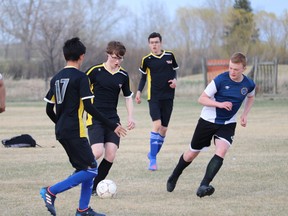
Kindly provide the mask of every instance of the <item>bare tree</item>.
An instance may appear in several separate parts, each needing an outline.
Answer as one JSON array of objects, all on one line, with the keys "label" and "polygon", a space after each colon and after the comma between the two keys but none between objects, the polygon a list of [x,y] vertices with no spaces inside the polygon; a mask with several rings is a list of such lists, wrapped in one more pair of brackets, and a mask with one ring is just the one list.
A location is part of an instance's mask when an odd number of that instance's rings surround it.
[{"label": "bare tree", "polygon": [[9,0],[5,1],[1,1],[0,4],[1,11],[0,24],[2,30],[20,41],[24,44],[24,54],[25,60],[29,62],[31,58],[32,44],[35,34],[37,24],[39,16],[39,11],[41,7],[42,0],[27,0],[23,1],[13,0]]},{"label": "bare tree", "polygon": [[[61,58],[63,61],[62,54],[61,43],[63,39],[60,37],[63,37],[66,22],[65,21],[66,19],[63,12],[65,8],[63,6],[63,1],[58,3],[54,2],[53,3],[49,2],[44,3],[41,12],[41,16],[37,28],[37,43],[39,52],[42,57],[42,62],[40,71],[45,80],[47,85],[48,78],[54,74],[61,66]],[[55,12],[55,7],[59,9]]]}]

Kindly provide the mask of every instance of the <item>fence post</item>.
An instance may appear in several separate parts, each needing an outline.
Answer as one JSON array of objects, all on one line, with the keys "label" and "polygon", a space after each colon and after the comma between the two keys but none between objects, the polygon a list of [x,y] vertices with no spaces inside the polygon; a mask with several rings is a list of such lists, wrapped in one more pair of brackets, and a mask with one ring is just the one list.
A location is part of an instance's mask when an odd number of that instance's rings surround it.
[{"label": "fence post", "polygon": [[207,69],[206,62],[206,58],[203,57],[201,61],[202,67],[202,72],[204,76],[204,87],[205,89],[208,83],[207,76]]},{"label": "fence post", "polygon": [[277,87],[278,73],[278,61],[276,57],[274,60],[274,75],[273,79],[274,78],[273,93],[273,94],[277,94]]}]

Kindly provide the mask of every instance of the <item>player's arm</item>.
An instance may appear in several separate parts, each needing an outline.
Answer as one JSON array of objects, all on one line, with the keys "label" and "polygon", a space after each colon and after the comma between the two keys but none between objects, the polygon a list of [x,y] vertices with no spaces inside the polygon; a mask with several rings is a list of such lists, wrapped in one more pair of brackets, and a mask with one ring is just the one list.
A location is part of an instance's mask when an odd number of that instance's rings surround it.
[{"label": "player's arm", "polygon": [[47,102],[46,107],[46,113],[51,120],[56,124],[57,120],[56,115],[54,111],[54,104],[52,103]]},{"label": "player's arm", "polygon": [[212,95],[213,96],[216,94],[217,90],[214,80],[212,80],[205,89],[198,99],[198,102],[202,105],[204,106],[215,107],[228,110],[228,111],[232,110],[232,103],[228,101],[223,102],[219,102],[213,99],[212,100]]},{"label": "player's arm", "polygon": [[146,83],[147,78],[147,74],[144,73],[143,72],[139,83],[137,92],[135,98],[136,103],[139,104],[141,103],[141,96],[142,90],[143,90]]},{"label": "player's arm", "polygon": [[126,98],[125,101],[126,99],[126,107],[128,115],[128,123],[127,127],[129,131],[130,130],[134,128],[135,128],[135,122],[133,116],[133,112],[134,108],[132,94],[131,96]]},{"label": "player's arm", "polygon": [[254,103],[254,98],[255,100],[254,92],[252,95],[248,95],[247,97],[244,105],[244,109],[242,115],[240,116],[240,120],[241,126],[246,127],[247,122],[247,118],[248,114],[250,111]]},{"label": "player's arm", "polygon": [[100,121],[116,133],[119,137],[127,135],[126,134],[126,129],[122,127],[119,123],[115,123],[104,117],[92,104],[90,99],[87,99],[83,100],[83,102],[85,111],[91,115],[94,118]]}]

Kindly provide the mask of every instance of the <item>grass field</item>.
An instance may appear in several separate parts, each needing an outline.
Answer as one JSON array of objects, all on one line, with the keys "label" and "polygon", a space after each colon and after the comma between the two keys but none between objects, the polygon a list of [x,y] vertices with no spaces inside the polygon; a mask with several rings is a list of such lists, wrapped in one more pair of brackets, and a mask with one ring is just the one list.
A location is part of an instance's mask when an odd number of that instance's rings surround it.
[{"label": "grass field", "polygon": [[[243,128],[239,125],[236,132],[235,140],[224,161],[222,168],[212,183],[216,190],[212,196],[200,199],[194,194],[202,178],[207,164],[214,152],[213,145],[208,151],[201,154],[183,173],[173,194],[166,192],[166,181],[183,151],[187,149],[202,106],[197,104],[193,98],[177,98],[175,102],[174,111],[165,143],[158,157],[159,170],[155,172],[147,171],[147,154],[151,122],[148,113],[148,107],[145,101],[140,105],[135,105],[135,113],[137,124],[137,128],[129,133],[121,142],[117,157],[108,177],[116,182],[118,189],[118,195],[116,199],[103,200],[96,197],[92,198],[91,205],[95,210],[105,213],[110,216],[188,216],[192,215],[217,216],[287,216],[288,190],[287,186],[288,172],[287,166],[288,158],[288,99],[266,99],[257,98],[254,106],[249,116],[247,128]],[[0,115],[0,140],[24,133],[30,133],[43,148],[15,149],[0,147],[0,215],[42,216],[49,215],[39,194],[39,189],[43,186],[51,185],[65,178],[73,172],[64,151],[55,139],[53,123],[45,116],[45,102],[15,102],[9,101],[6,112]],[[77,209],[80,186],[58,195],[55,204],[59,216],[74,216]],[[121,101],[119,112],[122,117],[122,123],[125,124],[126,116],[125,109]]]}]

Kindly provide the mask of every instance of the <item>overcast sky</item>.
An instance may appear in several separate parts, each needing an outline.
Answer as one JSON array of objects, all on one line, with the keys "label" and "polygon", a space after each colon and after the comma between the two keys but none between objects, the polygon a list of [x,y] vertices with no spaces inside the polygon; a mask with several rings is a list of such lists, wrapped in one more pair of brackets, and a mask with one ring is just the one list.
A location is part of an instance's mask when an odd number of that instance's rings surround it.
[{"label": "overcast sky", "polygon": [[[286,0],[250,0],[253,11],[256,12],[262,10],[264,10],[268,12],[272,12],[276,14],[278,16],[282,15],[285,9],[288,10],[288,1]],[[169,9],[172,15],[174,14],[176,9],[179,7],[189,5],[187,6],[199,7],[203,6],[205,4],[206,0],[156,0],[154,1],[161,2],[165,3],[166,7]],[[146,0],[118,0],[119,4],[125,6],[129,7],[131,9],[141,12],[141,7]]]}]

